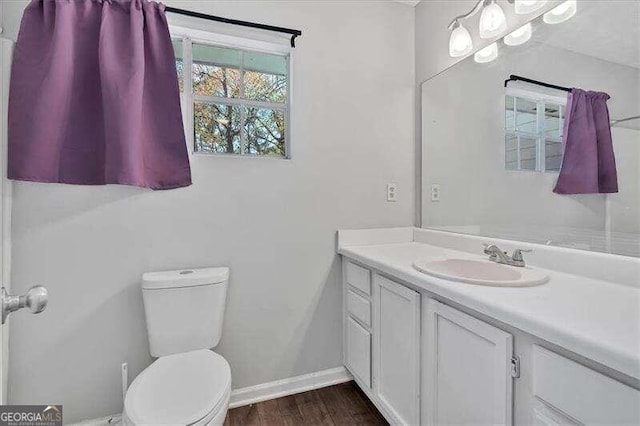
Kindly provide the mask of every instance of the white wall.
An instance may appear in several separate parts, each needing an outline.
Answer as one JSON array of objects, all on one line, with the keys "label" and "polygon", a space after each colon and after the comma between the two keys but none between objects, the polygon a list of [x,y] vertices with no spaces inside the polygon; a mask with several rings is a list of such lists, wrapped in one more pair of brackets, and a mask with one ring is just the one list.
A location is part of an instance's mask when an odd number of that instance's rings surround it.
[{"label": "white wall", "polygon": [[[188,189],[154,192],[119,186],[87,187],[24,183],[15,183],[13,217],[13,290],[19,293],[38,283],[50,289],[50,305],[42,315],[13,314],[11,329],[9,403],[63,403],[66,422],[101,416],[121,411],[120,363],[129,362],[131,379],[152,361],[148,352],[139,280],[143,271],[228,264],[232,270],[223,338],[218,350],[230,361],[235,389],[341,365],[340,269],[335,252],[335,230],[341,228],[411,225],[413,216],[413,140],[414,64],[413,7],[386,1],[206,2],[175,0],[167,4],[202,12],[302,29],[304,33],[297,41],[293,99],[293,160],[196,157],[192,162],[194,185]],[[26,2],[2,2],[5,32],[15,38],[19,16]],[[398,183],[399,199],[395,204],[385,202],[386,182]]]}]

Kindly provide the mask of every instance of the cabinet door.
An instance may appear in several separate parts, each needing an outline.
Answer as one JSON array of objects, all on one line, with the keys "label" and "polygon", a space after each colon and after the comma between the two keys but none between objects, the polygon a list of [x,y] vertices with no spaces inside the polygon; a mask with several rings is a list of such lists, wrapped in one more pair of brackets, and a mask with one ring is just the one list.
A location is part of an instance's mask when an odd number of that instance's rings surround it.
[{"label": "cabinet door", "polygon": [[540,405],[548,405],[553,411],[562,413],[563,417],[574,419],[573,424],[587,424],[636,425],[640,424],[640,391],[635,389],[540,346],[534,344],[533,355],[534,364],[533,391],[539,405],[534,408],[534,417],[541,417]]},{"label": "cabinet door", "polygon": [[424,315],[423,320],[423,355],[426,359],[423,370],[423,401],[422,414],[424,422],[432,425],[453,424],[512,424],[512,379],[510,369],[510,363],[512,355],[512,335],[432,299],[426,299],[423,308]]},{"label": "cabinet door", "polygon": [[352,374],[366,387],[370,387],[371,375],[371,337],[370,333],[352,318],[348,315],[346,323],[346,365]]},{"label": "cabinet door", "polygon": [[419,424],[419,357],[420,335],[419,326],[420,314],[419,293],[378,275],[374,275],[374,325],[373,329],[374,345],[374,392],[388,413],[395,417],[394,423],[414,425]]}]

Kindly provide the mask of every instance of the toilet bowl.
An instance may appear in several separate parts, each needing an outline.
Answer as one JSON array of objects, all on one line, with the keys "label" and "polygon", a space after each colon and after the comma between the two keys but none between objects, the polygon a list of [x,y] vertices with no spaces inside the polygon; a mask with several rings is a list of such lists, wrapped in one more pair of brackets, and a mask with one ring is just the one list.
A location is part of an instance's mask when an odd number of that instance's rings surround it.
[{"label": "toilet bowl", "polygon": [[227,413],[231,390],[231,372],[228,362],[220,355],[209,349],[215,347],[220,341],[229,272],[228,268],[208,268],[194,270],[145,273],[142,280],[142,290],[151,355],[159,358],[137,376],[126,393],[123,414],[123,424],[129,426],[152,425],[223,425]]},{"label": "toilet bowl", "polygon": [[231,389],[231,375],[229,365],[223,357],[209,350],[200,350],[161,357],[136,377],[126,394],[123,421],[126,426],[141,425],[222,425],[226,417]]}]

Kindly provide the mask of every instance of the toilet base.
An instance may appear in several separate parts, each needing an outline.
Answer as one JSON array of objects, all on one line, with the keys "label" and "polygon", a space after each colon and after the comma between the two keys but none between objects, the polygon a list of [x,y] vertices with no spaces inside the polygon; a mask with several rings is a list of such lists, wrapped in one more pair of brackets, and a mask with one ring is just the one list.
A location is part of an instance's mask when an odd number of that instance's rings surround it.
[{"label": "toilet base", "polygon": [[[228,410],[230,398],[230,389],[225,396],[224,402],[217,411],[209,413],[207,416],[199,421],[187,426],[223,426]],[[122,415],[122,426],[138,426],[129,419],[125,410]]]}]

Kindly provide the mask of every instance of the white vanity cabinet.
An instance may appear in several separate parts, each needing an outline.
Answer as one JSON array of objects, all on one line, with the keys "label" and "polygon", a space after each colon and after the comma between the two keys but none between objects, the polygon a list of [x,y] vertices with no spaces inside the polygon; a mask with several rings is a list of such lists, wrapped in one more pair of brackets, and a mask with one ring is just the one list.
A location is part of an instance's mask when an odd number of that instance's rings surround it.
[{"label": "white vanity cabinet", "polygon": [[420,297],[419,293],[345,259],[343,268],[344,278],[344,363],[360,386],[391,423],[416,425],[420,423]]},{"label": "white vanity cabinet", "polygon": [[[595,364],[588,368],[579,357],[571,359],[546,348],[554,346],[538,338],[486,316],[481,320],[462,304],[453,307],[444,299],[429,291],[415,291],[415,287],[345,258],[343,263],[344,363],[362,389],[390,423],[413,425],[449,425],[472,424],[510,425],[514,423],[539,425],[640,424],[640,391],[608,376],[608,370]],[[571,357],[570,351],[557,350]]]},{"label": "white vanity cabinet", "polygon": [[423,354],[422,385],[423,389],[422,408],[423,424],[435,425],[450,424],[479,424],[508,425],[512,423],[512,379],[511,363],[513,347],[512,335],[433,299],[424,297],[423,302],[423,319],[422,323],[423,345]]}]

